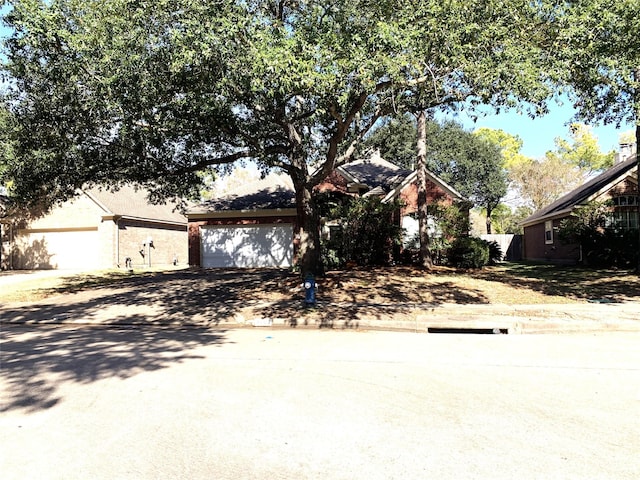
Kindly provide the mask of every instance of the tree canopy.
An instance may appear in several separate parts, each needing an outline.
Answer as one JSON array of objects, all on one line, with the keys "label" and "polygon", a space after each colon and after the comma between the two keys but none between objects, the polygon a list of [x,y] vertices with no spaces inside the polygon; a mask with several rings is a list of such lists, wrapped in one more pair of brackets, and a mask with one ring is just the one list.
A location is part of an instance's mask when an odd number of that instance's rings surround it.
[{"label": "tree canopy", "polygon": [[196,0],[17,0],[4,21],[14,34],[6,41],[3,67],[9,104],[16,119],[16,154],[3,176],[14,180],[11,196],[24,202],[59,201],[74,195],[77,188],[94,183],[114,186],[126,182],[147,186],[155,199],[198,192],[203,170],[223,167],[239,159],[254,159],[264,169],[279,168],[291,175],[296,191],[300,215],[302,268],[314,268],[318,251],[317,218],[311,192],[336,166],[351,159],[360,140],[380,116],[417,105],[431,109],[455,108],[463,101],[513,107],[522,99],[532,102],[535,112],[543,111],[554,71],[543,48],[549,20],[539,5],[525,0],[379,1],[315,2],[302,0],[201,2]]}]

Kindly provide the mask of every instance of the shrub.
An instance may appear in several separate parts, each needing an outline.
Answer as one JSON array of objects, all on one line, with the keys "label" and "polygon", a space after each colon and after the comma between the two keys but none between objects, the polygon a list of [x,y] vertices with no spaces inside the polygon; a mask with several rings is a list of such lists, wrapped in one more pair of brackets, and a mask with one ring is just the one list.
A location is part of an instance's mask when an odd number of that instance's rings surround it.
[{"label": "shrub", "polygon": [[360,266],[383,265],[387,264],[392,260],[394,247],[399,246],[401,242],[402,229],[392,219],[393,214],[399,207],[398,203],[383,204],[378,197],[365,197],[352,200],[346,204],[338,205],[328,213],[334,218],[339,218],[342,228],[332,232],[332,238],[322,244],[323,265],[327,268],[341,268],[349,262]]},{"label": "shrub", "polygon": [[453,242],[448,256],[450,264],[458,268],[480,268],[489,262],[489,243],[481,239],[473,237],[459,237]]},{"label": "shrub", "polygon": [[503,254],[499,244],[495,241],[491,241],[487,243],[489,250],[489,256],[488,265],[495,265],[502,260]]},{"label": "shrub", "polygon": [[565,244],[579,243],[582,251],[583,262],[587,265],[605,268],[611,267],[624,268],[632,268],[637,265],[639,252],[638,229],[619,229],[611,224],[612,206],[611,202],[592,202],[586,206],[576,209],[570,217],[561,221],[559,231],[560,240]]}]

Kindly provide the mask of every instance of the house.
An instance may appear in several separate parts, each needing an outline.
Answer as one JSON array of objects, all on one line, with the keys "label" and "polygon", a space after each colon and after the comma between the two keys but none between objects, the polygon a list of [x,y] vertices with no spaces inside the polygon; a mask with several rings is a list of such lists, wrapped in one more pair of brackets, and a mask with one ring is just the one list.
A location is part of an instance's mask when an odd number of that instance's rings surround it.
[{"label": "house", "polygon": [[638,228],[638,208],[639,202],[637,164],[635,155],[631,156],[624,156],[614,166],[522,221],[524,232],[523,259],[528,260],[572,264],[581,261],[581,252],[579,246],[574,244],[562,244],[557,234],[561,221],[570,216],[574,209],[594,201],[613,201],[612,221],[617,228],[626,229]]},{"label": "house", "polygon": [[[189,264],[205,268],[226,267],[288,267],[294,265],[295,235],[298,228],[295,195],[292,183],[288,176],[272,174],[263,179],[248,183],[224,196],[199,204],[187,210],[189,225]],[[396,219],[407,229],[417,230],[417,222],[414,215],[417,210],[417,175],[415,171],[405,170],[383,159],[377,151],[366,157],[336,168],[324,181],[316,187],[316,192],[333,192],[344,195],[359,196],[378,195],[384,203],[399,198],[404,204]],[[436,176],[428,172],[428,202],[452,203],[464,200],[461,195]]]},{"label": "house", "polygon": [[31,221],[4,217],[2,232],[2,267],[6,269],[81,269],[85,270],[132,266],[152,266],[178,263],[187,264],[187,222],[185,216],[174,210],[175,205],[155,205],[148,202],[146,191],[128,186],[124,186],[114,192],[97,188],[82,191],[77,197],[55,207],[46,215]]}]

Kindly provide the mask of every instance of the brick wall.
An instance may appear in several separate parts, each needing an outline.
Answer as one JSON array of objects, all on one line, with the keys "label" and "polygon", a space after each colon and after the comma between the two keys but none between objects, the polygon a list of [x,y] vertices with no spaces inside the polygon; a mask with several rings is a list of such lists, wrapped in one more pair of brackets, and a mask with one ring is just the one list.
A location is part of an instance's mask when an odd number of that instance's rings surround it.
[{"label": "brick wall", "polygon": [[[114,262],[121,267],[124,267],[126,258],[131,257],[133,266],[149,265],[149,246],[143,246],[150,236],[154,242],[150,252],[151,266],[167,266],[172,264],[176,258],[178,265],[187,265],[188,259],[188,243],[187,226],[174,226],[149,222],[120,219],[117,223],[117,231],[113,238],[114,244],[113,253]],[[144,257],[139,251],[144,251]]]},{"label": "brick wall", "polygon": [[559,240],[556,229],[559,227],[561,219],[555,219],[553,222],[554,233],[553,234],[553,243],[549,244],[545,243],[545,222],[538,223],[524,228],[524,238],[523,255],[525,260],[540,261],[558,263],[574,264],[578,262],[580,258],[580,253],[579,246],[574,244],[566,245]]}]

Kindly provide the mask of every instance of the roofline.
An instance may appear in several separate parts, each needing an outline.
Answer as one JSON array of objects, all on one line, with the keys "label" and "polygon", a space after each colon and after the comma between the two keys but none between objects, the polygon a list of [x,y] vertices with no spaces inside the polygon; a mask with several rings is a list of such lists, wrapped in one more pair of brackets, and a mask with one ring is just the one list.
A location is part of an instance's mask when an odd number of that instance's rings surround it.
[{"label": "roofline", "polygon": [[343,164],[335,168],[335,170],[349,182],[357,184],[362,184],[362,182],[356,177],[343,168]]},{"label": "roofline", "polygon": [[186,216],[184,221],[168,220],[153,218],[139,217],[127,215],[108,214],[102,216],[102,220],[112,220],[115,222],[122,220],[127,220],[140,221],[150,223],[169,225],[180,226],[186,226],[188,222],[187,221]]},{"label": "roofline", "polygon": [[[529,226],[552,218],[556,218],[572,212],[574,208],[590,202],[610,190],[616,185],[628,179],[634,182],[638,181],[637,176],[632,173],[637,166],[637,161],[635,155],[629,158],[626,162],[633,158],[629,165],[609,182],[596,191],[582,198],[570,206],[558,211],[553,210],[530,220],[528,220],[536,215],[536,212],[519,223],[521,226]],[[547,208],[557,202],[570,195],[575,191],[584,188],[589,182],[595,182],[599,175],[584,184],[569,192],[548,205]],[[606,174],[606,171],[600,175]]]},{"label": "roofline", "polygon": [[81,189],[81,192],[100,207],[103,211],[109,213],[113,215],[117,215],[117,214],[109,209],[92,194],[88,191],[84,189]]},{"label": "roofline", "polygon": [[572,212],[575,206],[559,211],[550,213],[546,215],[536,218],[531,221],[527,221],[526,219],[520,223],[521,226],[526,227],[534,225],[552,219],[563,217]]},{"label": "roofline", "polygon": [[[441,188],[447,193],[461,201],[466,200],[462,195],[449,185],[427,169],[425,169],[425,173],[430,180]],[[395,197],[408,185],[417,177],[417,170],[414,170],[396,187],[389,192],[381,201],[385,204]]]},{"label": "roofline", "polygon": [[213,211],[203,211],[188,213],[187,214],[188,221],[213,218],[231,218],[238,217],[242,218],[253,217],[288,216],[297,216],[297,208],[279,208],[277,209],[249,209],[235,210]]}]

